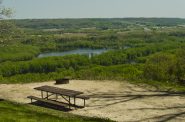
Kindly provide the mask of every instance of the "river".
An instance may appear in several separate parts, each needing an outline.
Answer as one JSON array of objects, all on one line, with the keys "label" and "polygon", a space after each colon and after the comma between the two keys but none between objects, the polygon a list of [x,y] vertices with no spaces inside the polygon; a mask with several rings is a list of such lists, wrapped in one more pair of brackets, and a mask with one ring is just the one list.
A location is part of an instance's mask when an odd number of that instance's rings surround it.
[{"label": "river", "polygon": [[56,52],[42,53],[37,57],[40,58],[47,57],[58,56],[62,56],[76,54],[82,55],[86,55],[90,58],[95,55],[98,55],[108,51],[107,49],[79,49],[75,50],[69,51],[60,52]]}]

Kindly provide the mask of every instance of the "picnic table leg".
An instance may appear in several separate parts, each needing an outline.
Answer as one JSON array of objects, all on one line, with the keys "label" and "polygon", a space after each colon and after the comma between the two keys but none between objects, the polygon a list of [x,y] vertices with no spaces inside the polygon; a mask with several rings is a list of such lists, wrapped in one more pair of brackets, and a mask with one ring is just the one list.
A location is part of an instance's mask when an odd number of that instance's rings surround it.
[{"label": "picnic table leg", "polygon": [[84,108],[85,106],[85,98],[84,100]]},{"label": "picnic table leg", "polygon": [[47,101],[48,99],[48,91],[47,93]]},{"label": "picnic table leg", "polygon": [[71,105],[70,100],[70,95],[69,98],[69,110],[70,108],[70,103]]},{"label": "picnic table leg", "polygon": [[76,97],[74,97],[74,104],[76,110]]},{"label": "picnic table leg", "polygon": [[43,91],[41,91],[41,96],[43,99]]}]

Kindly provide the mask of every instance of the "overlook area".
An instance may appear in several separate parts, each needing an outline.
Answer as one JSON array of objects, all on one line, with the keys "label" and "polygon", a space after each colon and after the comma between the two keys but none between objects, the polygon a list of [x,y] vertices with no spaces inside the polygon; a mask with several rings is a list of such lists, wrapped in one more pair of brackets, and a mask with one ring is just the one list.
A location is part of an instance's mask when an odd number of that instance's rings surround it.
[{"label": "overlook area", "polygon": [[123,0],[88,0],[51,0],[38,1],[22,0],[0,0],[0,122],[185,122],[185,116],[185,29],[184,0],[173,1],[165,0],[141,0],[137,1]]},{"label": "overlook area", "polygon": [[0,0],[0,122],[185,122],[185,13],[185,0],[84,0]]},{"label": "overlook area", "polygon": [[[53,80],[67,77],[71,79],[69,85],[60,85],[57,87],[83,91],[91,98],[87,103],[87,107],[83,109],[79,109],[65,113],[65,112],[54,110],[50,113],[42,113],[51,115],[53,113],[57,114],[57,118],[53,119],[54,121],[60,119],[58,112],[64,116],[76,116],[71,120],[66,119],[66,121],[149,121],[184,121],[184,105],[185,77],[185,33],[184,29],[185,19],[165,18],[124,18],[122,19],[47,19],[25,20],[1,20],[1,24],[7,23],[10,27],[7,33],[1,33],[0,40],[0,98],[3,100],[0,105],[5,111],[12,106],[16,107],[15,102],[21,105],[30,102],[26,97],[30,94],[38,95],[32,88],[43,85],[54,85]],[[31,105],[24,106],[32,111],[31,107],[43,112],[46,108],[41,109]],[[5,116],[1,120],[8,120]],[[21,119],[28,119],[26,116]],[[83,117],[85,115],[88,117]]]}]

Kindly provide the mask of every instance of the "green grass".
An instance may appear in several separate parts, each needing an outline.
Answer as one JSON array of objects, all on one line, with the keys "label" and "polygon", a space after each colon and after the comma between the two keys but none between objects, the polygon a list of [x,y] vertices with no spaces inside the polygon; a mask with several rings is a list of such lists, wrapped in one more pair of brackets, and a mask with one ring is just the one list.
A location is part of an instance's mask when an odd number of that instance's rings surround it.
[{"label": "green grass", "polygon": [[30,45],[23,45],[19,44],[15,45],[2,46],[0,43],[0,64],[1,62],[10,61],[19,61],[30,60],[37,56],[40,52],[38,48]]},{"label": "green grass", "polygon": [[0,122],[110,122],[111,120],[104,119],[98,118],[94,118],[78,116],[72,114],[66,113],[59,111],[54,110],[40,107],[29,105],[24,105],[7,101],[0,101]]}]

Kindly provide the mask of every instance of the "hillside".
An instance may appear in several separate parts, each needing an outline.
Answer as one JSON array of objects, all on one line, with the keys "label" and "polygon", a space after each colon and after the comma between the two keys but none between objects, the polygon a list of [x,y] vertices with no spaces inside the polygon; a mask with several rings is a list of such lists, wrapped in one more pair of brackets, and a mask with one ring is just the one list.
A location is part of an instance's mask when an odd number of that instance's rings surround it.
[{"label": "hillside", "polygon": [[49,122],[80,122],[110,122],[110,120],[102,119],[98,118],[94,118],[78,116],[75,115],[62,112],[53,110],[51,109],[43,108],[31,105],[24,105],[12,102],[0,100],[0,111],[1,109],[0,116],[0,121],[3,122],[13,122],[11,121],[18,122],[29,122],[27,121],[36,122],[40,121]]},{"label": "hillside", "polygon": [[112,18],[92,19],[88,18],[90,19],[34,19],[28,20],[30,19],[20,20],[15,20],[16,25],[19,27],[25,28],[42,29],[49,29],[54,28],[59,29],[63,28],[64,29],[72,29],[87,28],[91,28],[95,27],[101,29],[118,29],[126,27],[130,25],[138,25],[136,24],[151,26],[171,26],[184,25],[185,23],[185,19],[175,18]]}]

